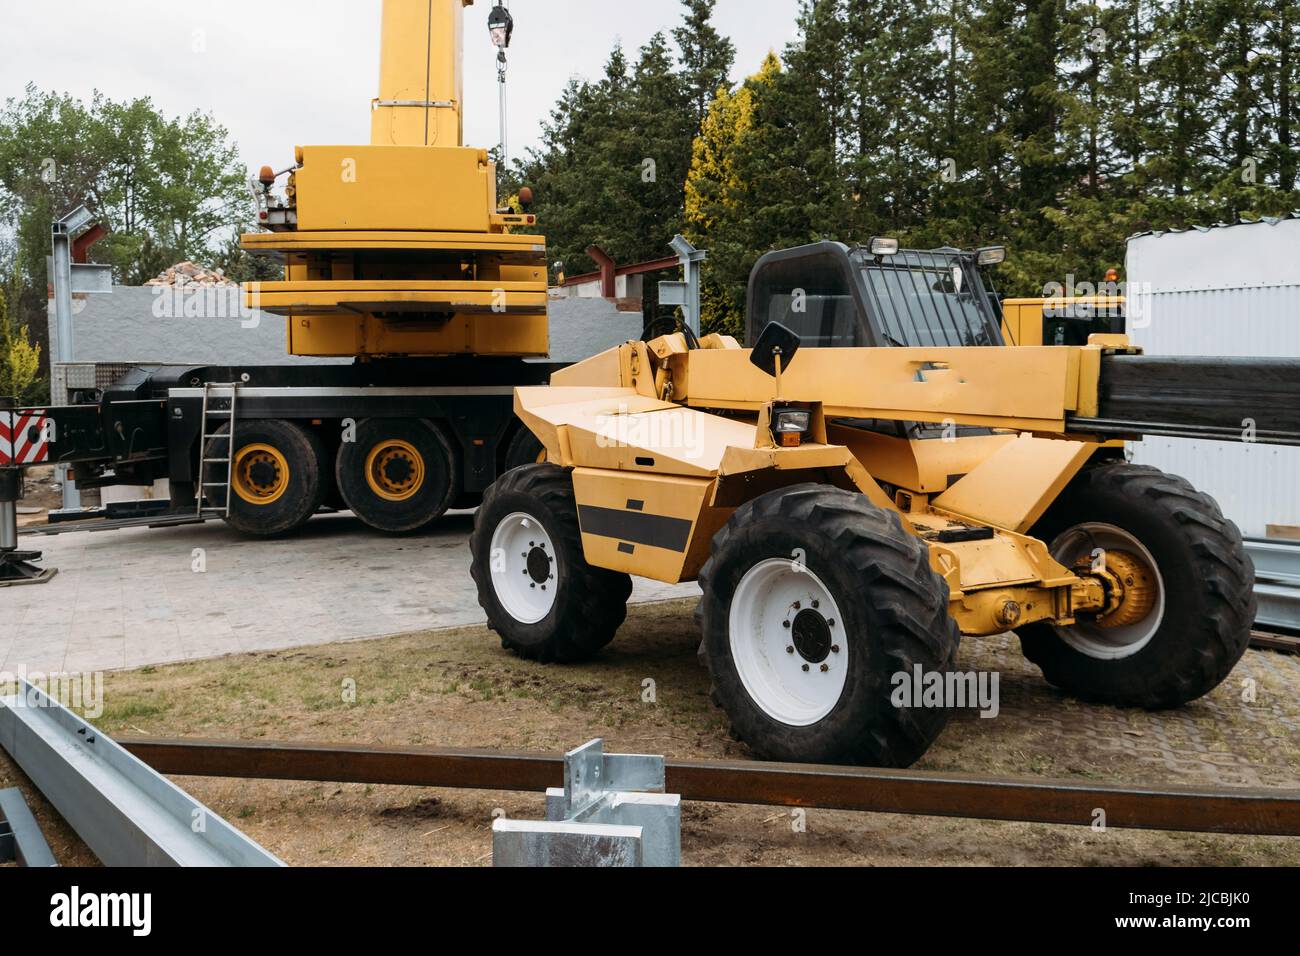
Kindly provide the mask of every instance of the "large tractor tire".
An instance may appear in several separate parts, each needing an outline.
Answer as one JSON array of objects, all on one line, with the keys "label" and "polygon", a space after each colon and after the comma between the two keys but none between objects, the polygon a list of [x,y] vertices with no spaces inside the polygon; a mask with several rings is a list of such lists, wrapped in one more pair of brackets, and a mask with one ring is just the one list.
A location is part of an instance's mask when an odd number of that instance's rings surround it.
[{"label": "large tractor tire", "polygon": [[546,453],[545,448],[541,441],[526,427],[520,427],[508,444],[504,462],[504,472],[530,464],[545,462]]},{"label": "large tractor tire", "polygon": [[1226,519],[1213,499],[1195,490],[1187,481],[1148,467],[1113,461],[1084,470],[1032,531],[1064,566],[1073,567],[1083,560],[1123,582],[1124,602],[1110,614],[1080,615],[1076,624],[1064,628],[1041,622],[1018,630],[1024,653],[1054,686],[1088,700],[1154,710],[1176,707],[1207,694],[1225,680],[1247,650],[1255,617],[1254,569],[1236,525]]},{"label": "large tractor tire", "polygon": [[358,423],[354,441],[341,443],[335,465],[335,477],[340,494],[349,509],[367,526],[386,533],[403,534],[420,530],[441,517],[451,505],[458,492],[456,458],[450,443],[436,423],[424,420],[388,419],[370,419]]},{"label": "large tractor tire", "polygon": [[590,659],[612,640],[625,617],[633,583],[628,575],[590,566],[585,559],[570,472],[549,464],[530,464],[506,473],[486,493],[471,536],[472,572],[482,607],[505,648],[526,659],[546,663],[574,663]]},{"label": "large tractor tire", "polygon": [[699,576],[703,594],[699,615],[715,699],[728,713],[735,733],[762,759],[906,768],[922,756],[947,724],[949,709],[893,700],[896,675],[903,674],[910,685],[918,665],[924,674],[947,674],[954,665],[961,632],[949,613],[949,590],[944,579],[931,570],[926,544],[906,531],[897,515],[874,506],[865,496],[812,483],[770,493],[742,506],[713,540],[711,556]]},{"label": "large tractor tire", "polygon": [[[276,420],[248,420],[237,423],[234,435],[232,462],[229,476],[230,512],[226,522],[241,533],[259,537],[274,537],[294,531],[307,522],[321,507],[328,485],[324,475],[326,452],[318,436],[294,423]],[[209,442],[204,458],[224,461],[228,451],[225,435],[229,434],[229,425],[224,425]],[[226,478],[224,465],[210,464],[205,467],[206,482],[220,482]],[[208,504],[221,507],[222,488],[209,488]]]}]

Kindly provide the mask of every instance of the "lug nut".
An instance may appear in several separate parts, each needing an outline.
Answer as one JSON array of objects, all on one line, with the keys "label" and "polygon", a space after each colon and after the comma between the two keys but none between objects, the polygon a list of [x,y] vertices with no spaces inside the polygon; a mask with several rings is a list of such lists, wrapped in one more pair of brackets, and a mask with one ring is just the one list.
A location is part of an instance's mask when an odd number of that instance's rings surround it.
[{"label": "lug nut", "polygon": [[821,666],[821,672],[826,674],[829,670],[829,665],[824,663]]},{"label": "lug nut", "polygon": [[788,646],[787,649],[787,653],[793,655],[795,652],[795,648],[792,646]]},{"label": "lug nut", "polygon": [[828,619],[827,622],[828,627],[834,628],[836,625],[835,619]]},{"label": "lug nut", "polygon": [[791,629],[792,626],[791,621],[787,620],[783,622],[783,627],[786,629]]},{"label": "lug nut", "polygon": [[820,605],[820,601],[814,600],[811,604],[812,609],[819,609]]},{"label": "lug nut", "polygon": [[805,672],[809,672],[810,668],[808,664],[804,663],[806,664],[802,665],[802,670]]},{"label": "lug nut", "polygon": [[832,653],[838,654],[842,651],[839,645],[832,645]]}]

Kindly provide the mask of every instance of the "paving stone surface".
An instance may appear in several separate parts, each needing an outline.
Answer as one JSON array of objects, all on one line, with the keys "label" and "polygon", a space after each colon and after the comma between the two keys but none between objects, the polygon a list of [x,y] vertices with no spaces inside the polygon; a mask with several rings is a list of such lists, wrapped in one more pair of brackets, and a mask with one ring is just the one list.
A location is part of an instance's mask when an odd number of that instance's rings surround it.
[{"label": "paving stone surface", "polygon": [[[130,668],[263,650],[276,650],[484,622],[469,571],[468,537],[473,516],[459,513],[447,516],[429,532],[413,537],[388,537],[368,530],[348,514],[317,517],[295,536],[273,541],[248,540],[216,521],[201,526],[76,533],[54,537],[22,536],[22,547],[45,551],[44,565],[60,571],[49,584],[0,590],[0,671],[78,672]],[[695,584],[671,586],[638,580],[631,600],[638,603],[699,595]]]}]

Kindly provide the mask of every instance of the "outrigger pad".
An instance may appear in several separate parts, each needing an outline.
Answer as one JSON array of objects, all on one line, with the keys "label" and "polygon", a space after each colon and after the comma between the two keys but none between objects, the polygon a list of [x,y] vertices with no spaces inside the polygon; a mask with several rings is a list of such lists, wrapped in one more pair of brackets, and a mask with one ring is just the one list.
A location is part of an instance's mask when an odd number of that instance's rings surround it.
[{"label": "outrigger pad", "polygon": [[58,572],[56,568],[44,569],[36,566],[35,562],[40,560],[42,556],[41,552],[12,551],[0,553],[0,588],[16,586],[41,584],[48,583]]},{"label": "outrigger pad", "polygon": [[780,355],[782,372],[787,371],[801,345],[801,338],[797,333],[777,322],[771,322],[764,329],[751,353],[750,362],[770,376],[776,376],[776,357]]}]

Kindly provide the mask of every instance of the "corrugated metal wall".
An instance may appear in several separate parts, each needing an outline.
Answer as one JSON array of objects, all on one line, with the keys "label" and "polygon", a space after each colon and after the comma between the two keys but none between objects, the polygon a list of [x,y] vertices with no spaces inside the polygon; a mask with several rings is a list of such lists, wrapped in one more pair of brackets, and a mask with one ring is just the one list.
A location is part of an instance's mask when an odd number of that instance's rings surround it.
[{"label": "corrugated metal wall", "polygon": [[[1139,236],[1129,243],[1128,270],[1132,339],[1151,355],[1300,356],[1300,283],[1292,271],[1300,261],[1300,221],[1290,220],[1277,224],[1242,224],[1208,231]],[[1133,459],[1182,476],[1215,498],[1247,536],[1264,537],[1268,525],[1300,526],[1300,448],[1152,438],[1132,446]],[[1263,407],[1251,413],[1260,428],[1268,420],[1269,408]],[[1284,261],[1288,268],[1269,269],[1267,277],[1260,274],[1261,263]]]}]

